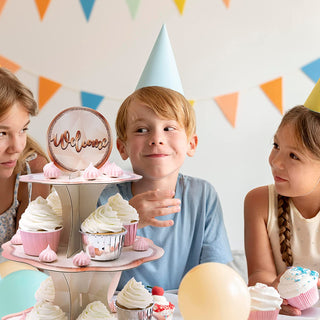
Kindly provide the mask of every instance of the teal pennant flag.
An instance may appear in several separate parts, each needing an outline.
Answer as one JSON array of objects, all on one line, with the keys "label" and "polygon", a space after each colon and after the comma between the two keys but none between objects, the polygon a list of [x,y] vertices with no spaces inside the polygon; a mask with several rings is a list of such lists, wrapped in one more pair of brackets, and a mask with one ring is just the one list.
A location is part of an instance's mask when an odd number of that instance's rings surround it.
[{"label": "teal pennant flag", "polygon": [[318,58],[318,59],[302,67],[301,70],[315,83],[317,82],[320,77],[320,58]]},{"label": "teal pennant flag", "polygon": [[80,2],[82,6],[83,11],[87,20],[88,22],[95,2],[95,0],[80,0]]},{"label": "teal pennant flag", "polygon": [[96,110],[101,102],[104,98],[104,96],[94,94],[82,91],[81,92],[81,100],[82,106],[90,108]]}]

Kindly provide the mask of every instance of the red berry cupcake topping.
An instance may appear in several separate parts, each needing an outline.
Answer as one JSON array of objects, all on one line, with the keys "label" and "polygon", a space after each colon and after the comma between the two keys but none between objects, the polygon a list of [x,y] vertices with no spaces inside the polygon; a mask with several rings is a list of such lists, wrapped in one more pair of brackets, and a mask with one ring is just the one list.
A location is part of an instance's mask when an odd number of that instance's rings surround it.
[{"label": "red berry cupcake topping", "polygon": [[154,286],[152,289],[152,295],[156,295],[163,296],[164,293],[164,289],[163,288],[158,286]]}]

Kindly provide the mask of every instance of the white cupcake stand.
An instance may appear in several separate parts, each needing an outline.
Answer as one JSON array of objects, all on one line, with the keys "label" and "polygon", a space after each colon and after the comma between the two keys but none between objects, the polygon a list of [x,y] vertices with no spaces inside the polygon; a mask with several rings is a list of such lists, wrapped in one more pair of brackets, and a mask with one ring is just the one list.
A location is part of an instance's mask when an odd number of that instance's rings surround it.
[{"label": "white cupcake stand", "polygon": [[68,315],[70,320],[75,320],[89,302],[100,300],[108,307],[117,286],[123,270],[134,268],[146,262],[158,259],[163,255],[164,250],[156,245],[148,238],[149,250],[142,252],[133,251],[132,246],[123,248],[119,259],[112,261],[92,261],[88,267],[77,267],[73,265],[72,259],[76,253],[80,252],[82,248],[80,232],[79,233],[81,223],[89,214],[95,210],[97,201],[102,191],[107,184],[139,180],[141,176],[125,172],[121,178],[100,177],[92,181],[88,181],[76,176],[62,176],[57,179],[47,179],[41,173],[21,176],[20,182],[49,184],[53,185],[59,196],[62,204],[63,226],[58,253],[58,260],[52,263],[41,263],[38,257],[29,256],[24,253],[22,245],[13,245],[10,241],[2,245],[3,256],[8,259],[27,263],[33,266],[46,271],[52,277],[56,292],[55,304],[59,306]]}]

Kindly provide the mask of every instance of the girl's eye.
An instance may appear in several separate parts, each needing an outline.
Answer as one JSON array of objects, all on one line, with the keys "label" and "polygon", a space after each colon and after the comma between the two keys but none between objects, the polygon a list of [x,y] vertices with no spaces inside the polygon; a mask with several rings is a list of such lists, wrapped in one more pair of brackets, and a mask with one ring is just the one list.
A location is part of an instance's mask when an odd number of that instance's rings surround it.
[{"label": "girl's eye", "polygon": [[299,160],[299,159],[294,153],[290,153],[290,158],[291,158],[295,160]]},{"label": "girl's eye", "polygon": [[6,135],[6,132],[3,131],[2,133],[0,130],[0,137],[2,137]]},{"label": "girl's eye", "polygon": [[172,127],[166,127],[165,126],[164,131],[172,131],[175,129]]},{"label": "girl's eye", "polygon": [[29,129],[30,128],[26,127],[22,129],[21,132],[22,133],[26,133]]},{"label": "girl's eye", "polygon": [[279,145],[275,142],[273,144],[273,148],[278,150],[279,149]]}]

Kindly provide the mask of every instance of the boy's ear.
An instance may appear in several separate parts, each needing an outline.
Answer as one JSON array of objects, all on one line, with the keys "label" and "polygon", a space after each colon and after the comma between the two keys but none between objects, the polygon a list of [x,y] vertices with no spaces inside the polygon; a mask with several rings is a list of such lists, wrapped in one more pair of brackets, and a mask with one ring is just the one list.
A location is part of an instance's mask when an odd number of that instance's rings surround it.
[{"label": "boy's ear", "polygon": [[189,157],[192,157],[195,153],[198,143],[198,138],[196,134],[194,134],[190,139],[188,143],[188,147],[187,154]]},{"label": "boy's ear", "polygon": [[126,150],[126,148],[125,144],[122,140],[121,141],[118,137],[116,141],[117,148],[123,160],[129,159],[127,158],[129,157]]}]

